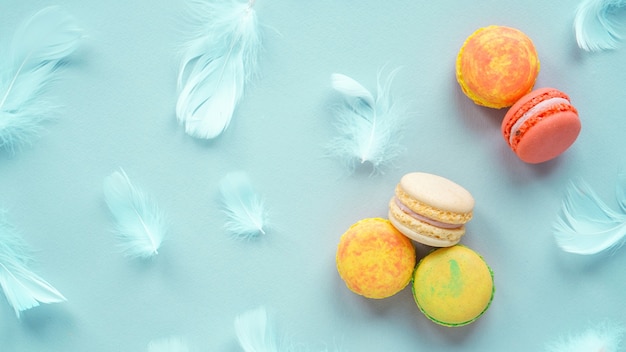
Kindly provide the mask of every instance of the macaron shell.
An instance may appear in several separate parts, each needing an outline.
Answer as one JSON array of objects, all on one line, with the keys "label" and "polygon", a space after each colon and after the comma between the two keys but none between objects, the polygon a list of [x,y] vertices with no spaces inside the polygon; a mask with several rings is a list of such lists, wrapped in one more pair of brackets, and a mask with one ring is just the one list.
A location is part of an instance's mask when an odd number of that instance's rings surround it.
[{"label": "macaron shell", "polygon": [[[440,221],[456,223],[464,223],[471,219],[473,208],[475,204],[474,198],[466,189],[450,180],[440,176],[432,174],[420,172],[413,172],[403,175],[396,190],[396,194],[405,205],[415,212]],[[412,204],[411,200],[405,198],[414,198],[419,204]],[[461,219],[455,220],[451,218],[457,217]],[[432,210],[424,209],[426,207]]]},{"label": "macaron shell", "polygon": [[416,254],[412,242],[397,230],[388,220],[380,218],[368,218],[355,223],[341,236],[336,255],[337,270],[348,288],[355,293],[370,298],[380,299],[394,295],[409,284],[416,262]]},{"label": "macaron shell", "polygon": [[491,303],[495,289],[492,271],[480,255],[465,246],[457,245],[452,247],[437,249],[430,253],[419,262],[414,273],[412,288],[415,301],[420,310],[431,320],[438,324],[446,326],[462,326],[473,322],[485,312]]},{"label": "macaron shell", "polygon": [[466,39],[457,56],[456,67],[456,78],[466,96],[479,105],[494,108],[504,108],[512,105],[520,98],[531,91],[540,69],[540,65],[536,50],[531,39],[522,32],[513,28],[495,25],[478,29]]},{"label": "macaron shell", "polygon": [[531,128],[530,126],[517,145],[515,152],[521,160],[533,164],[544,162],[555,158],[560,155],[570,147],[576,141],[581,129],[581,124],[577,114],[570,111],[566,111],[553,114],[537,121]]}]

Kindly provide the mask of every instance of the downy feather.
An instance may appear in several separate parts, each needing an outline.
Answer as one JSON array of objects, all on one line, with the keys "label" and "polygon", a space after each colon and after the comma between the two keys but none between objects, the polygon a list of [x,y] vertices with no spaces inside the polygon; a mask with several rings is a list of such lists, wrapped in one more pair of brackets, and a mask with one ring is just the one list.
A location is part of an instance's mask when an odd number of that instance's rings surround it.
[{"label": "downy feather", "polygon": [[234,324],[237,337],[240,345],[245,352],[278,352],[278,347],[276,333],[273,328],[268,322],[267,313],[265,308],[261,306],[255,309],[246,312],[236,317]]},{"label": "downy feather", "polygon": [[232,172],[223,177],[219,187],[220,191],[222,208],[227,217],[225,225],[226,230],[232,235],[240,238],[249,239],[265,233],[264,227],[267,221],[267,216],[263,200],[254,190],[247,174],[239,171],[240,172]]},{"label": "downy feather", "polygon": [[624,29],[615,17],[617,11],[622,10],[621,15],[624,15],[623,11],[626,4],[626,0],[583,0],[579,5],[576,11],[574,22],[574,28],[577,42],[579,47],[586,51],[598,51],[615,49],[623,37],[619,32]]},{"label": "downy feather", "polygon": [[38,306],[41,303],[54,303],[66,301],[66,298],[58,291],[43,279],[33,272],[28,268],[32,260],[29,248],[13,226],[6,219],[4,212],[0,212],[0,285],[8,302],[13,308],[18,319],[22,311]]},{"label": "downy feather", "polygon": [[186,133],[197,138],[211,139],[220,135],[229,125],[236,107],[244,92],[245,85],[256,72],[258,56],[261,44],[257,15],[253,7],[254,0],[243,2],[235,0],[189,0],[189,17],[195,31],[184,46],[178,78],[179,95],[176,108],[177,119],[185,126]]},{"label": "downy feather", "polygon": [[[567,252],[586,255],[595,254],[611,248],[616,248],[622,244],[626,235],[626,214],[625,199],[621,198],[619,200],[622,212],[614,211],[603,202],[586,182],[580,180],[576,182],[570,182],[558,217],[553,227],[555,239],[559,247]],[[618,197],[625,197],[626,177],[621,173],[616,192]]]},{"label": "downy feather", "polygon": [[176,336],[171,337],[159,339],[151,341],[148,346],[148,352],[189,352],[188,346],[186,342],[183,338]]},{"label": "downy feather", "polygon": [[83,32],[68,14],[56,7],[47,7],[38,12],[20,25],[15,32],[12,40],[0,59],[0,148],[5,148],[12,151],[17,147],[30,142],[40,132],[42,122],[54,116],[54,106],[40,96],[46,86],[53,80],[55,71],[60,67],[64,59],[76,50]]},{"label": "downy feather", "polygon": [[557,340],[549,343],[546,348],[546,352],[618,352],[623,350],[620,347],[623,336],[626,331],[622,325],[612,322],[602,322],[602,323],[590,328],[579,334],[564,336]]},{"label": "downy feather", "polygon": [[336,73],[331,75],[332,87],[344,96],[346,103],[337,110],[337,120],[335,124],[339,135],[333,139],[328,146],[328,153],[341,159],[350,171],[354,171],[358,166],[367,162],[371,163],[374,171],[380,171],[401,154],[401,135],[403,119],[405,112],[392,98],[390,92],[390,86],[399,69],[395,69],[389,75],[383,84],[381,80],[381,74],[378,75],[377,94],[376,98],[365,88],[355,80],[345,75]]},{"label": "downy feather", "polygon": [[133,185],[124,171],[120,169],[105,178],[103,188],[105,200],[116,222],[116,234],[123,252],[127,257],[136,258],[147,258],[157,254],[167,230],[167,226],[164,213],[159,208],[156,202],[145,194],[142,190]]}]

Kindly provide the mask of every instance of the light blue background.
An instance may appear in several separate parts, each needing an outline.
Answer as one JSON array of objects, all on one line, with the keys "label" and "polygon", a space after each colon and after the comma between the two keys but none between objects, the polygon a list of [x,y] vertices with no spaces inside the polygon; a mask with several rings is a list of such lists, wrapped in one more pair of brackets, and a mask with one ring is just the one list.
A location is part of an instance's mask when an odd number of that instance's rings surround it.
[{"label": "light blue background", "polygon": [[[624,269],[626,265],[625,249],[608,256],[581,257],[560,252],[550,234],[569,179],[583,177],[613,207],[617,171],[626,165],[626,121],[624,117],[626,44],[613,52],[590,54],[577,48],[572,26],[577,1],[335,1],[257,1],[256,9],[264,28],[264,51],[260,59],[260,77],[251,85],[228,130],[214,142],[199,141],[187,136],[175,120],[177,47],[181,43],[182,1],[5,0],[0,3],[0,36],[7,38],[17,23],[46,5],[59,4],[75,16],[88,36],[47,96],[64,106],[60,120],[46,125],[45,135],[13,156],[0,152],[0,204],[36,252],[37,272],[68,297],[68,302],[33,308],[18,321],[3,296],[0,302],[0,351],[145,351],[149,340],[174,335],[186,336],[193,351],[239,351],[233,326],[235,316],[260,305],[267,306],[279,336],[316,349],[338,347],[346,351],[540,351],[546,343],[565,333],[581,331],[595,322],[626,317]],[[488,312],[471,326],[452,329],[431,324],[415,307],[409,288],[386,300],[367,300],[348,291],[336,272],[334,258],[339,236],[353,223],[365,217],[385,217],[388,200],[402,174],[414,171],[436,173],[467,187],[476,199],[475,215],[462,242],[482,254],[495,272],[496,296]],[[493,23],[519,28],[534,40],[542,64],[536,87],[553,86],[567,92],[580,113],[583,129],[575,145],[558,159],[539,165],[522,164],[508,149],[498,131],[505,111],[478,107],[463,96],[454,78],[454,59],[464,39],[476,29]],[[348,174],[338,160],[324,157],[324,145],[335,136],[332,109],[338,97],[330,88],[330,73],[345,73],[373,90],[379,68],[403,66],[394,84],[394,96],[408,100],[412,112],[403,141],[407,151],[383,175]],[[133,181],[155,197],[172,222],[169,236],[155,259],[146,263],[125,259],[117,250],[111,230],[113,225],[101,191],[103,178],[122,166]],[[224,218],[218,208],[217,183],[226,171],[246,170],[270,210],[271,230],[262,239],[248,242],[232,240],[222,229]],[[420,257],[428,250],[419,246]]]}]

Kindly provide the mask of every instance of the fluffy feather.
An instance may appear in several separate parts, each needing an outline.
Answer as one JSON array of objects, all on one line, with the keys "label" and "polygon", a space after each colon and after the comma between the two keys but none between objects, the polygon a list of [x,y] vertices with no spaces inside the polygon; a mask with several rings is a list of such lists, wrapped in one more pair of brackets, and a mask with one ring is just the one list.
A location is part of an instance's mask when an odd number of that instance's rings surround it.
[{"label": "fluffy feather", "polygon": [[376,98],[365,88],[355,80],[342,74],[335,73],[331,75],[332,87],[344,96],[346,104],[337,110],[337,117],[336,126],[339,135],[331,141],[328,147],[329,153],[341,159],[349,170],[354,171],[359,165],[369,162],[375,171],[379,171],[395,159],[401,152],[401,135],[404,109],[394,102],[390,93],[390,86],[399,69],[395,69],[390,73],[385,82],[381,84],[381,74],[378,75],[377,94]]},{"label": "fluffy feather", "polygon": [[61,293],[40,277],[27,268],[32,261],[28,247],[16,230],[6,219],[4,212],[0,212],[0,285],[8,302],[13,308],[18,319],[22,311],[38,306],[41,303],[54,303],[66,301],[66,299]]},{"label": "fluffy feather", "polygon": [[[620,198],[619,201],[622,209],[621,213],[613,210],[606,205],[586,182],[580,180],[576,182],[571,182],[568,188],[558,217],[553,227],[555,239],[559,247],[567,252],[586,255],[598,253],[610,248],[614,248],[621,245],[626,235],[626,207],[624,203],[626,199]],[[616,192],[618,197],[624,197],[626,190],[626,177],[621,173]]]},{"label": "fluffy feather", "polygon": [[577,43],[580,48],[587,51],[597,51],[615,49],[622,38],[620,25],[613,16],[617,10],[626,6],[626,0],[583,0],[579,5],[576,12],[574,22],[574,26]]},{"label": "fluffy feather", "polygon": [[265,233],[264,227],[266,223],[267,216],[263,200],[254,190],[246,173],[242,172],[231,172],[222,178],[219,186],[221,197],[222,208],[228,219],[225,225],[226,230],[233,235],[239,237],[249,239]]},{"label": "fluffy feather", "polygon": [[166,233],[166,223],[164,214],[153,200],[132,184],[124,170],[120,169],[105,178],[103,188],[105,200],[116,221],[116,233],[121,247],[126,256],[134,258],[146,258],[156,255]]},{"label": "fluffy feather", "polygon": [[154,340],[149,343],[148,348],[148,352],[189,352],[188,346],[185,340],[180,337],[175,336],[172,337]]},{"label": "fluffy feather", "polygon": [[622,350],[620,348],[625,330],[623,326],[612,322],[604,322],[594,327],[590,328],[579,334],[562,337],[555,341],[548,344],[546,350],[548,352],[617,352]]},{"label": "fluffy feather", "polygon": [[273,328],[268,324],[267,313],[265,307],[260,307],[246,312],[236,317],[234,324],[239,343],[244,352],[277,352],[278,348],[276,334]]},{"label": "fluffy feather", "polygon": [[253,8],[254,0],[250,0],[246,3],[235,0],[189,0],[189,16],[195,31],[184,47],[178,78],[179,95],[176,108],[177,119],[184,124],[186,133],[197,138],[211,139],[217,137],[228,127],[236,107],[244,92],[244,86],[255,73],[261,42],[256,13]]},{"label": "fluffy feather", "polygon": [[22,23],[16,31],[8,48],[0,51],[3,53],[0,59],[0,147],[13,151],[17,147],[27,143],[40,132],[42,122],[54,116],[54,110],[52,105],[41,98],[40,94],[53,78],[55,73],[65,58],[75,51],[82,35],[82,31],[68,14],[56,7],[46,7]]}]

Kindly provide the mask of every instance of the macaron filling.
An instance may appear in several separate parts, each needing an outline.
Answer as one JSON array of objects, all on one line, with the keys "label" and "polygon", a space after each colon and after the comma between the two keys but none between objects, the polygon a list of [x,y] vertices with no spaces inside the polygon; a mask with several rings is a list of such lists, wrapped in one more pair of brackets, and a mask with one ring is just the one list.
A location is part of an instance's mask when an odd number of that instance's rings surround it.
[{"label": "macaron filling", "polygon": [[535,105],[521,116],[513,125],[510,130],[509,140],[509,144],[513,144],[515,139],[519,134],[520,129],[524,123],[534,116],[545,110],[549,110],[559,105],[563,105],[570,106],[570,101],[564,98],[560,97],[553,97],[546,100],[542,101]]},{"label": "macaron filling", "polygon": [[452,224],[439,221],[433,219],[419,214],[413,211],[408,207],[400,201],[399,197],[394,197],[394,201],[400,210],[411,217],[417,220],[431,225],[436,227],[448,229],[455,229],[459,228],[463,226],[463,224]]}]

